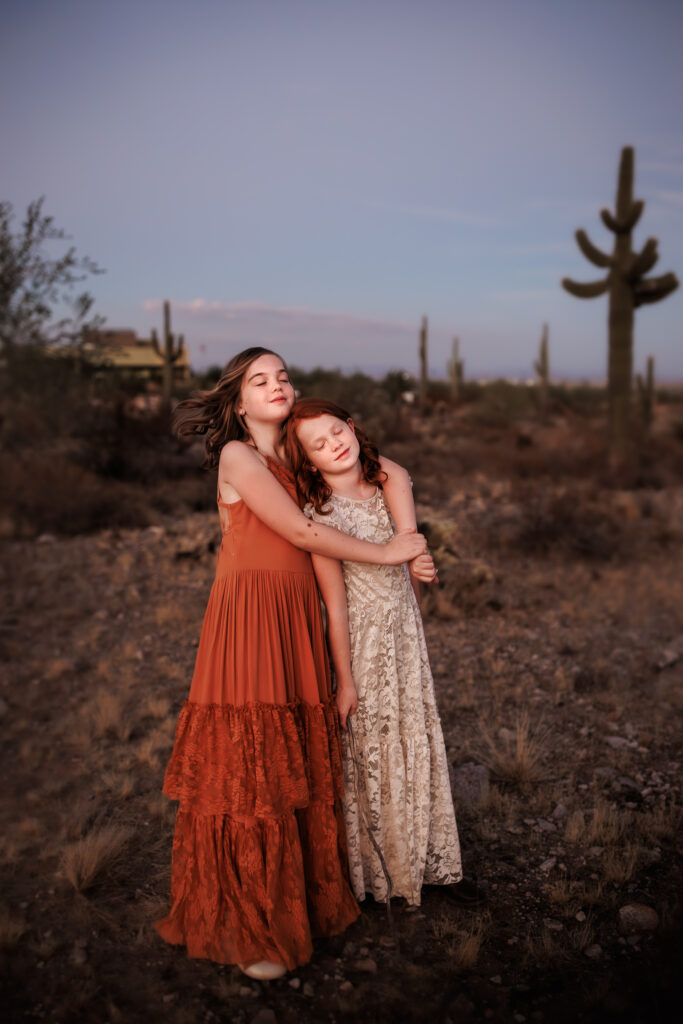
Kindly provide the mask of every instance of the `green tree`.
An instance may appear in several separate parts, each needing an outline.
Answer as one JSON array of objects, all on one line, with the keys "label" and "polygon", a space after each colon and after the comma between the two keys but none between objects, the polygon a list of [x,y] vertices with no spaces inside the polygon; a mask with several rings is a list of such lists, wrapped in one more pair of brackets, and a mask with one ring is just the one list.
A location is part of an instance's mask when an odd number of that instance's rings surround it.
[{"label": "green tree", "polygon": [[28,205],[25,219],[19,231],[13,230],[14,212],[10,202],[0,202],[0,344],[4,350],[23,343],[52,344],[75,340],[83,330],[100,327],[104,320],[92,313],[93,298],[87,291],[79,292],[78,285],[90,276],[103,272],[91,258],[77,255],[75,247],[70,245],[61,255],[53,256],[50,251],[54,243],[70,240],[68,235],[54,224],[53,218],[43,213],[44,196]]}]

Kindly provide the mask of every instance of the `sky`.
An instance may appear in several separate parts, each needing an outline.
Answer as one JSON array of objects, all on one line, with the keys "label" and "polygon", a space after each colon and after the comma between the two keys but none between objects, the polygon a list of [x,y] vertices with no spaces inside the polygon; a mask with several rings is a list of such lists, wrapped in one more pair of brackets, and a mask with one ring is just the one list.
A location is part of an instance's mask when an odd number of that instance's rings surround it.
[{"label": "sky", "polygon": [[[106,273],[89,282],[106,327],[130,327],[144,335],[162,323],[161,302],[171,300],[174,331],[184,333],[194,368],[224,363],[243,346],[260,343],[279,351],[290,364],[384,372],[392,367],[417,372],[419,320],[428,315],[430,373],[444,377],[453,337],[458,336],[466,376],[532,375],[544,321],[549,324],[551,374],[557,378],[602,378],[606,371],[607,297],[579,301],[559,287],[562,276],[590,282],[604,274],[581,255],[572,234],[582,226],[599,247],[611,249],[614,238],[601,223],[599,209],[613,206],[621,146],[636,146],[636,195],[647,203],[633,240],[639,249],[651,234],[659,239],[660,260],[651,275],[673,270],[683,280],[683,4],[678,0],[132,0],[3,0],[0,45],[0,199],[12,202],[18,223],[29,201],[45,195],[45,210]],[[671,296],[636,312],[635,370],[654,354],[658,380],[683,380],[683,287]]]}]

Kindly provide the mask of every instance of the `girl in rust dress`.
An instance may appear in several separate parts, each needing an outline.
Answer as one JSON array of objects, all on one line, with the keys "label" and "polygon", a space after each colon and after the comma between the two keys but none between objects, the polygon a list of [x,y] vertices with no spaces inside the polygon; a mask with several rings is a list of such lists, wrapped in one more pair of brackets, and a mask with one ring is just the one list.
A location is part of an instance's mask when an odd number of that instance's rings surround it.
[{"label": "girl in rust dress", "polygon": [[232,358],[216,387],[177,406],[178,435],[206,434],[207,464],[218,469],[218,500],[222,534],[216,574],[204,621],[190,694],[182,709],[164,784],[164,794],[179,802],[174,836],[170,912],[156,927],[167,941],[185,945],[189,955],[238,965],[252,977],[275,978],[311,958],[313,936],[339,934],[360,912],[350,888],[341,800],[343,788],[338,717],[332,692],[318,595],[309,552],[355,561],[397,565],[425,551],[424,539],[408,532],[380,545],[358,540],[307,519],[294,501],[295,485],[279,451],[280,429],[294,401],[294,392],[281,357],[263,348],[251,348]]}]

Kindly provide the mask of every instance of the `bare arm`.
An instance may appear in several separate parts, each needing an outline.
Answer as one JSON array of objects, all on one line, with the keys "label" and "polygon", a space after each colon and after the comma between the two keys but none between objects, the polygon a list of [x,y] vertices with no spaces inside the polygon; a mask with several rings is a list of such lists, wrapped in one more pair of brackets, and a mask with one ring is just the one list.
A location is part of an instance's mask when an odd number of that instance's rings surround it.
[{"label": "bare arm", "polygon": [[335,529],[309,520],[259,458],[254,450],[242,442],[232,441],[225,445],[221,453],[219,468],[219,480],[232,488],[262,522],[294,545],[304,550],[337,559],[380,564],[398,564],[412,559],[426,549],[424,538],[415,533],[401,533],[384,546],[352,538]]},{"label": "bare arm", "polygon": [[336,701],[343,730],[347,730],[347,716],[357,711],[358,699],[351,669],[350,643],[346,592],[341,567],[339,561],[314,554],[312,560],[320,591],[327,610],[327,633],[329,646],[334,666],[337,685]]},{"label": "bare arm", "polygon": [[[416,516],[412,490],[412,482],[408,473],[405,469],[389,459],[380,457],[381,469],[388,475],[383,485],[383,491],[397,530],[416,529]],[[411,582],[416,598],[420,602],[420,581],[431,582],[435,579],[435,566],[429,554],[422,554],[411,561],[409,566]]]}]

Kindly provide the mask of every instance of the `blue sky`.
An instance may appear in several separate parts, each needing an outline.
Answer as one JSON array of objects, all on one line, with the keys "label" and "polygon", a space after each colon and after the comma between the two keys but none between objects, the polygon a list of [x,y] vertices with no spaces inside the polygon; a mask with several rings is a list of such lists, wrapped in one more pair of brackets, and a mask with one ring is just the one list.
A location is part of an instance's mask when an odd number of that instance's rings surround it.
[{"label": "blue sky", "polygon": [[[225,362],[239,348],[258,342],[276,348],[292,363],[381,371],[393,366],[416,370],[419,318],[429,315],[431,373],[443,376],[452,336],[459,335],[467,375],[530,374],[544,321],[549,322],[551,370],[556,376],[601,377],[605,372],[607,299],[577,300],[559,288],[562,275],[592,281],[602,274],[579,253],[572,232],[582,226],[601,248],[613,242],[599,218],[600,207],[613,205],[620,148],[636,146],[636,195],[647,203],[635,240],[658,236],[661,259],[652,273],[683,272],[683,5],[677,0],[410,0],[223,0],[117,0],[4,0],[0,50],[0,194],[21,214],[29,200],[46,195],[46,209],[106,271],[91,287],[109,327],[130,326],[142,333],[161,323],[160,300],[171,299],[175,329],[185,332],[194,366]],[[636,368],[653,353],[659,378],[683,379],[683,288],[672,297],[636,312]]]}]

